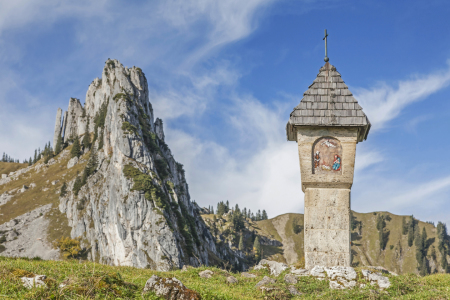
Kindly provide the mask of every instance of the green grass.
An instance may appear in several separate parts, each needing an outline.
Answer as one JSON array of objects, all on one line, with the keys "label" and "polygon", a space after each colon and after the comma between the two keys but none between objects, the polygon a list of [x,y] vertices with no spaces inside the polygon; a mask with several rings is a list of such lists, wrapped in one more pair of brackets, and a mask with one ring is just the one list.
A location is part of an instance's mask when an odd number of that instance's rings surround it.
[{"label": "green grass", "polygon": [[[231,274],[226,271],[215,268],[208,268],[214,272],[213,278],[207,279],[200,278],[198,273],[207,267],[191,268],[184,272],[179,270],[167,272],[161,272],[130,267],[114,267],[91,262],[80,262],[75,260],[59,261],[47,261],[17,258],[10,258],[0,257],[0,296],[4,299],[160,299],[153,294],[141,294],[145,283],[151,276],[155,274],[161,277],[175,277],[183,282],[186,287],[201,293],[202,299],[351,299],[447,299],[450,292],[450,274],[438,274],[422,277],[412,274],[408,274],[390,278],[392,286],[383,292],[368,286],[361,289],[357,288],[350,290],[330,290],[327,281],[320,281],[310,277],[300,277],[298,283],[294,286],[304,295],[294,298],[287,292],[287,285],[283,279],[286,271],[276,278],[276,284],[267,285],[278,289],[274,294],[266,294],[255,288],[256,283],[269,274],[266,270],[250,271],[258,276],[254,278],[243,278],[239,273]],[[19,277],[33,274],[46,275],[49,288],[37,288],[30,290],[23,287]],[[234,285],[227,284],[226,279],[229,275],[235,276],[239,282]],[[62,282],[68,285],[64,288],[58,288]]]}]

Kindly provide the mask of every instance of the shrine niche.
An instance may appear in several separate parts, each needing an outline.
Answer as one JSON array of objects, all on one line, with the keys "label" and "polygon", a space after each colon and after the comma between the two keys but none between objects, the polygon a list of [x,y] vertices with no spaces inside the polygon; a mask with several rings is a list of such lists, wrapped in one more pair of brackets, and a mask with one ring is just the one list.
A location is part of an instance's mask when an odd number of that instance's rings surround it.
[{"label": "shrine niche", "polygon": [[331,137],[322,137],[315,141],[313,145],[312,158],[312,173],[315,174],[342,174],[342,147],[339,140]]}]

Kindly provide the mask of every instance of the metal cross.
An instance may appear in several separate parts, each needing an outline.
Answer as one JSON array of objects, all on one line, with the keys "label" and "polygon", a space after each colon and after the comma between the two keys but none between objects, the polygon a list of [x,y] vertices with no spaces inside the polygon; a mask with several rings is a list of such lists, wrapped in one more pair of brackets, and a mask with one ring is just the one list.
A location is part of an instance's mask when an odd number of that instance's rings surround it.
[{"label": "metal cross", "polygon": [[325,31],[325,37],[322,39],[325,40],[325,56],[324,61],[327,62],[329,61],[329,59],[327,55],[327,38],[328,36],[326,28]]}]

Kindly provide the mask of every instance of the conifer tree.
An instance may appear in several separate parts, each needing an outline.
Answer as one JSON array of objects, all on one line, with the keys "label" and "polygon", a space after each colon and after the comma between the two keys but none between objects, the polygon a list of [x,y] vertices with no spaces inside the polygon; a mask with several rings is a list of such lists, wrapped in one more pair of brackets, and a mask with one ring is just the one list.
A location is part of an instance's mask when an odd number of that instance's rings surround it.
[{"label": "conifer tree", "polygon": [[414,240],[414,219],[412,215],[409,223],[408,230],[408,246],[411,247],[412,247]]},{"label": "conifer tree", "polygon": [[241,233],[240,238],[238,248],[241,252],[242,250],[243,252],[244,248],[243,233],[242,235]]},{"label": "conifer tree", "polygon": [[98,145],[98,149],[102,149],[103,148],[104,140],[104,135],[103,130],[102,130],[100,135]]},{"label": "conifer tree", "polygon": [[268,218],[267,212],[264,210],[262,212],[262,220],[267,220]]},{"label": "conifer tree", "polygon": [[67,187],[66,182],[63,182],[63,184],[61,188],[60,195],[62,197],[64,197],[67,193]]},{"label": "conifer tree", "polygon": [[259,236],[256,236],[253,246],[253,250],[255,254],[255,258],[258,262],[260,260],[261,256],[261,247],[259,239]]},{"label": "conifer tree", "polygon": [[427,260],[425,256],[424,256],[420,264],[421,264],[420,269],[419,275],[424,276],[428,274],[428,269]]},{"label": "conifer tree", "polygon": [[78,136],[79,135],[75,135],[74,141],[73,144],[71,151],[71,158],[78,157],[81,155],[81,151],[80,142]]},{"label": "conifer tree", "polygon": [[85,133],[82,141],[84,149],[89,149],[91,146],[89,130],[89,117],[87,120],[85,131]]},{"label": "conifer tree", "polygon": [[29,167],[30,166],[33,164],[32,159],[30,156],[28,163]]},{"label": "conifer tree", "polygon": [[408,233],[408,225],[406,221],[406,217],[403,217],[402,220],[402,234],[405,235]]},{"label": "conifer tree", "polygon": [[77,196],[79,191],[81,188],[83,184],[82,183],[82,179],[78,176],[77,176],[73,186],[73,189],[72,190],[75,196]]},{"label": "conifer tree", "polygon": [[61,132],[58,136],[54,151],[55,153],[55,155],[57,155],[61,152],[62,148],[62,139]]}]

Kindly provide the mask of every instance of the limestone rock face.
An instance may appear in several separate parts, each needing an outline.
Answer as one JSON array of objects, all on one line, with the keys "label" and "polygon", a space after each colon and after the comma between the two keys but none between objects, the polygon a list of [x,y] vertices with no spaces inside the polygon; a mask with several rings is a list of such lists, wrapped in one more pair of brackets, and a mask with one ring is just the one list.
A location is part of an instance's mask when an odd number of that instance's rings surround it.
[{"label": "limestone rock face", "polygon": [[75,136],[75,135],[79,135],[83,134],[85,129],[86,119],[83,115],[83,108],[79,100],[75,98],[70,98],[68,111],[67,112],[67,118],[64,122],[65,126],[64,137],[64,142],[67,142],[71,138]]},{"label": "limestone rock face", "polygon": [[84,242],[83,246],[90,250],[88,258],[105,264],[157,269],[164,271],[189,265],[197,266],[209,264],[208,257],[209,253],[233,262],[238,261],[230,251],[219,251],[210,232],[199,215],[197,205],[191,201],[182,165],[176,162],[168,146],[164,141],[164,134],[161,120],[154,122],[153,110],[149,100],[147,79],[139,68],[125,68],[118,60],[108,60],[105,65],[101,79],[97,78],[88,87],[84,109],[77,99],[72,98],[69,103],[68,116],[65,122],[65,142],[71,134],[82,135],[89,120],[89,133],[93,133],[97,127],[97,139],[94,144],[98,161],[96,172],[88,178],[86,183],[76,196],[71,192],[75,179],[67,183],[69,193],[60,199],[59,210],[67,215],[72,238],[81,237]]},{"label": "limestone rock face", "polygon": [[56,116],[55,126],[53,142],[53,147],[54,149],[57,142],[58,137],[61,133],[61,126],[62,110],[59,108],[58,108]]}]

